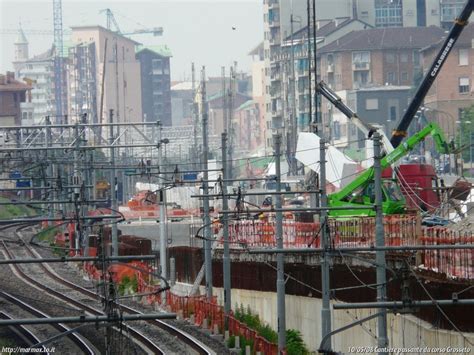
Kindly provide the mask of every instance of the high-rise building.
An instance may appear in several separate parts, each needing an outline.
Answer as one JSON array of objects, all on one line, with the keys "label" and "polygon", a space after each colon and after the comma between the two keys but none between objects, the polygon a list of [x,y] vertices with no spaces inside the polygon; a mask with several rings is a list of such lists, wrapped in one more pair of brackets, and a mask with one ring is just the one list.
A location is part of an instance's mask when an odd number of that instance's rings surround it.
[{"label": "high-rise building", "polygon": [[[52,47],[43,53],[29,58],[29,44],[22,29],[20,27],[18,36],[14,44],[15,48],[15,59],[13,63],[15,70],[15,74],[18,79],[27,81],[32,86],[31,95],[31,101],[22,105],[25,111],[27,117],[22,120],[22,124],[38,124],[43,121],[46,116],[54,115],[55,111],[55,94],[54,71],[54,51]],[[63,79],[63,105],[66,109],[66,99],[67,87]],[[63,68],[66,69],[67,61],[63,61]],[[66,76],[66,70],[63,70],[63,75]]]},{"label": "high-rise building", "polygon": [[163,126],[172,126],[170,82],[170,61],[171,53],[167,47],[163,46],[146,46],[140,48],[135,57],[140,61],[141,79],[141,89],[142,93],[141,98],[142,112],[145,121],[151,122],[160,120]]},{"label": "high-rise building", "polygon": [[255,112],[257,116],[254,125],[256,129],[253,133],[255,137],[253,138],[254,146],[253,152],[265,153],[266,148],[267,138],[270,138],[271,130],[266,128],[265,113],[265,72],[264,49],[263,41],[248,54],[252,56],[252,97],[255,108]]},{"label": "high-rise building", "polygon": [[[74,45],[68,50],[71,61],[69,69],[68,86],[70,91],[68,99],[68,106],[69,114],[74,121],[84,113],[88,113],[90,122],[107,122],[110,108],[114,111],[114,122],[142,122],[140,71],[140,64],[135,55],[135,47],[138,43],[117,33],[100,26],[82,26],[80,27],[72,27],[71,41]],[[104,73],[104,58],[105,60],[105,76]],[[94,92],[96,99],[94,103]]]},{"label": "high-rise building", "polygon": [[291,33],[306,25],[307,21],[306,10],[306,2],[302,1],[278,0],[265,0],[263,5],[264,19],[264,39],[263,48],[265,68],[265,113],[267,129],[267,133],[265,146],[269,153],[272,149],[272,137],[271,130],[282,127],[283,123],[283,109],[281,100],[272,99],[272,93],[279,92],[281,88],[278,83],[274,82],[275,77],[274,73],[279,66],[277,58],[280,54],[282,41],[287,35],[291,35]]},{"label": "high-rise building", "polygon": [[44,121],[44,117],[53,115],[55,111],[54,78],[54,59],[53,50],[51,48],[45,52],[31,58],[21,63],[21,66],[17,64],[17,77],[25,80],[29,80],[33,88],[31,94],[31,103],[33,104],[32,121],[33,124],[39,124]]},{"label": "high-rise building", "polygon": [[89,118],[90,122],[97,123],[98,111],[98,92],[97,88],[98,84],[98,76],[96,70],[96,47],[94,41],[89,43],[79,44],[69,49],[69,60],[70,64],[68,70],[68,80],[70,89],[69,104],[69,112],[72,117],[82,114],[86,114]]},{"label": "high-rise building", "polygon": [[354,10],[353,16],[375,27],[413,27],[436,26],[448,29],[452,26],[453,21],[459,14],[467,0],[353,0]]}]

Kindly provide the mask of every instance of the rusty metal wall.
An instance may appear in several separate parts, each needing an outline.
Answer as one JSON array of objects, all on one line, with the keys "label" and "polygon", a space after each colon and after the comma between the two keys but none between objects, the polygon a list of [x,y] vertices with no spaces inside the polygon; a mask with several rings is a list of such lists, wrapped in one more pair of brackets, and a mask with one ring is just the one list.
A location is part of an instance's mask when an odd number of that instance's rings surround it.
[{"label": "rusty metal wall", "polygon": [[[234,261],[231,266],[232,280],[231,279],[232,288],[271,292],[276,292],[276,272],[274,263],[250,262],[238,262]],[[299,263],[286,263],[285,272],[291,276],[286,282],[286,293],[293,295],[320,298],[321,272],[319,266]],[[177,281],[188,283],[193,283],[203,262],[203,249],[184,247],[170,248],[170,255],[176,259]],[[359,280],[367,284],[375,284],[375,269],[361,266],[351,266],[351,270],[344,264],[334,264],[331,269],[331,288],[336,289],[361,285],[352,273],[356,275]],[[436,299],[451,299],[453,293],[462,291],[470,285],[463,282],[448,279],[442,280],[439,275],[429,271],[419,271],[428,292]],[[461,307],[444,307],[444,310],[450,319],[463,331],[474,331],[474,323],[471,318],[474,313],[474,306],[465,306]],[[376,290],[365,287],[354,289],[340,290],[333,292],[336,299],[346,302],[367,302],[376,300]],[[436,326],[445,329],[453,329],[449,323],[434,306],[420,310],[414,314]],[[388,297],[392,300],[401,300],[401,280],[398,274],[394,277],[391,273],[387,273],[387,280],[392,279],[388,286]],[[418,300],[430,299],[414,277],[409,277],[411,297]],[[223,287],[222,274],[222,264],[221,260],[213,259],[213,286],[218,287]],[[474,298],[474,288],[462,293],[462,298]]]}]

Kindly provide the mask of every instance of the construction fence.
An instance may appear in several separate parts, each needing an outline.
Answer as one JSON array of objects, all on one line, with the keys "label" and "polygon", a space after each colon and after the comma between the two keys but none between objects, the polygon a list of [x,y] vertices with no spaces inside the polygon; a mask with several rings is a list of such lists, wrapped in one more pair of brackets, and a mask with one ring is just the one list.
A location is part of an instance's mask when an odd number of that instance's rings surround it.
[{"label": "construction fence", "polygon": [[[205,296],[181,296],[174,294],[168,290],[166,293],[166,304],[172,312],[176,313],[185,319],[189,319],[197,326],[203,326],[212,331],[220,334],[224,333],[225,328],[225,315],[223,307],[217,303],[217,298],[215,295],[209,302]],[[278,344],[272,343],[268,341],[257,333],[257,332],[235,318],[232,312],[228,315],[228,330],[230,336],[237,336],[245,338],[248,343],[252,344],[252,353],[260,352],[261,354],[278,355]],[[138,281],[138,293],[149,294],[146,298],[147,303],[152,304],[162,304],[161,294],[150,294],[156,290],[157,286],[153,286],[148,284],[142,280]]]},{"label": "construction fence", "polygon": [[[445,227],[425,227],[421,225],[421,219],[419,215],[385,215],[384,220],[385,245],[390,246],[454,245],[459,244],[474,244],[474,238],[471,231],[467,232],[455,231]],[[415,266],[445,275],[449,278],[466,279],[474,279],[474,249],[450,249],[448,250],[422,250],[417,253],[421,262]],[[375,217],[358,217],[343,219],[328,219],[328,226],[332,248],[347,247],[370,247],[375,246]],[[264,248],[276,247],[276,224],[275,217],[264,220],[238,220],[229,222],[229,237],[231,249]],[[283,242],[284,248],[318,248],[321,244],[321,224],[317,222],[300,222],[290,219],[283,219]],[[222,232],[222,226],[218,225],[214,227],[213,231],[218,242],[218,247],[223,247]],[[397,254],[396,250],[390,252]]]},{"label": "construction fence", "polygon": [[[375,245],[375,217],[360,217],[347,219],[329,219],[328,224],[332,247],[351,246],[370,246]],[[230,221],[229,226],[229,236],[231,248],[254,247],[276,247],[276,239],[275,235],[276,223],[274,217],[267,220],[246,220]],[[421,219],[415,215],[389,215],[384,217],[385,244],[390,246],[407,245],[416,245],[421,234]],[[285,219],[283,223],[283,244],[285,248],[296,248],[319,247],[322,228],[320,222],[301,222]],[[214,232],[222,246],[222,228],[214,228]]]}]

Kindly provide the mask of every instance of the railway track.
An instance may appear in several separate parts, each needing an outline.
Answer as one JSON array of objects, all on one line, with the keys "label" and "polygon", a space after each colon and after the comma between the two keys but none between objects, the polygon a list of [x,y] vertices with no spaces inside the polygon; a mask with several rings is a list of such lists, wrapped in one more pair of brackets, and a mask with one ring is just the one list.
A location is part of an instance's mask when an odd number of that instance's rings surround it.
[{"label": "railway track", "polygon": [[[48,294],[69,304],[92,315],[98,316],[104,314],[103,312],[83,302],[79,301],[72,297],[65,295],[65,290],[58,291],[49,286],[45,285],[44,282],[41,282],[26,274],[19,265],[12,265],[18,275],[29,284],[44,291]],[[159,354],[165,354],[165,351],[146,336],[128,325],[124,325],[123,328],[135,342],[143,348],[146,353]],[[15,259],[9,247],[3,244],[8,259]],[[48,269],[41,265],[39,265],[44,270]],[[38,272],[33,271],[34,274],[38,274]],[[30,266],[28,270],[33,270]],[[33,267],[38,267],[38,265],[34,265]],[[28,250],[29,246],[25,245]],[[27,251],[30,253],[31,250]]]},{"label": "railway track", "polygon": [[[27,346],[32,346],[41,342],[39,338],[30,330],[26,326],[20,325],[15,325],[9,327],[16,336],[20,338],[25,344]],[[5,320],[9,320],[16,319],[9,314],[3,311],[0,311],[0,319]],[[44,349],[46,355],[50,355],[50,353],[45,347]]]},{"label": "railway track", "polygon": [[[130,326],[125,325],[127,331],[142,347],[146,348],[146,352],[158,354],[167,353],[206,354],[217,354],[213,350],[203,344],[192,336],[172,325],[160,320],[139,321],[140,332]],[[32,264],[37,268],[41,268],[43,274],[54,280],[62,286],[61,291],[57,291],[32,278],[24,273],[19,265],[14,265],[15,270],[23,278],[36,287],[44,290],[55,297],[60,299],[68,303],[93,315],[103,314],[102,312],[84,303],[84,297],[79,301],[63,294],[68,292],[64,287],[76,291],[76,292],[93,300],[103,302],[105,298],[90,290],[73,283],[61,277],[47,264]],[[142,312],[125,305],[119,305],[121,312],[129,314],[142,314]],[[24,243],[25,250],[29,257],[37,258],[41,256],[28,244]],[[16,258],[6,244],[4,245],[8,259]],[[23,240],[21,235],[17,231],[27,226],[20,226],[15,232],[19,240]],[[157,342],[166,345],[166,349],[156,346]],[[151,339],[157,339],[157,333],[160,333],[157,341],[153,342]],[[179,346],[179,342],[184,344]],[[37,271],[32,273],[40,273]],[[153,325],[152,329],[149,325]],[[159,328],[160,332],[155,328]]]},{"label": "railway track", "polygon": [[[30,314],[38,318],[50,318],[50,316],[38,309],[28,304],[22,300],[6,292],[0,291],[0,297],[6,300],[10,303],[24,310]],[[66,335],[74,344],[77,348],[85,354],[89,354],[94,355],[98,352],[89,343],[89,342],[76,333],[72,332]],[[50,325],[61,333],[66,333],[70,332],[70,328],[60,323],[53,323]],[[30,332],[30,336],[32,340],[38,340],[38,338],[34,336]],[[34,345],[40,342],[38,341],[30,345]],[[23,329],[27,329],[23,327]]]}]

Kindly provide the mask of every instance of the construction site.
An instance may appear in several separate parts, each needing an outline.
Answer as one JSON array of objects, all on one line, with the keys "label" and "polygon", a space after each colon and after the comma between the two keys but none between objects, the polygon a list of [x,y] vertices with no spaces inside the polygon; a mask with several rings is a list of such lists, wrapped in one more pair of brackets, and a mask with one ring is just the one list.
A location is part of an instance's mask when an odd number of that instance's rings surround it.
[{"label": "construction site", "polygon": [[[474,98],[470,78],[454,78],[462,99],[429,101],[444,91],[443,82],[456,74],[449,72],[450,59],[469,72],[474,60],[474,25],[470,25],[474,0],[456,1],[456,15],[433,26],[417,12],[418,26],[397,27],[381,21],[382,11],[413,11],[405,1],[375,1],[374,23],[363,19],[366,3],[347,1],[352,17],[323,20],[315,14],[328,8],[316,0],[291,2],[287,32],[275,51],[276,25],[284,20],[285,1],[264,0],[263,10],[269,35],[249,55],[261,57],[257,69],[264,84],[238,70],[236,61],[216,79],[192,62],[190,81],[171,84],[169,47],[138,43],[133,35],[163,36],[163,27],[152,26],[123,33],[111,9],[100,10],[108,25],[81,25],[63,29],[62,0],[52,0],[54,31],[15,30],[15,73],[0,74],[0,240],[1,244],[0,337],[1,353],[118,354],[385,354],[470,353],[474,348],[474,184],[473,151]],[[416,59],[420,66],[415,84],[392,83],[389,74],[378,87],[374,68],[370,84],[362,79],[385,45],[383,64],[392,70]],[[29,57],[27,35],[54,35],[54,44],[45,54]],[[353,90],[337,89],[347,78],[337,70],[338,60],[352,71]],[[264,92],[266,78],[268,99],[243,92],[247,84]],[[420,2],[415,10],[433,14],[429,0]],[[435,7],[442,15],[447,13],[440,0]],[[460,117],[451,119],[450,110],[457,110]],[[343,63],[346,50],[353,63]],[[330,37],[345,25],[338,39]],[[363,116],[377,113],[379,121]],[[1,36],[14,32],[0,28]]]}]

